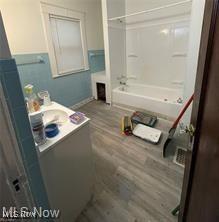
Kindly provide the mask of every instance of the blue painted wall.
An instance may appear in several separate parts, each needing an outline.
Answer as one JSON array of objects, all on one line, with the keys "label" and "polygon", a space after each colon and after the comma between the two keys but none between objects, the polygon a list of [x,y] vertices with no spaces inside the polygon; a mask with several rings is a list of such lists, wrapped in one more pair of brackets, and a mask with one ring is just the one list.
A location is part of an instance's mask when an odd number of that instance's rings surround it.
[{"label": "blue painted wall", "polygon": [[46,191],[44,185],[42,178],[37,155],[34,141],[32,135],[25,103],[20,82],[19,76],[14,58],[9,60],[0,60],[0,79],[6,99],[10,114],[13,126],[15,130],[16,135],[19,147],[30,184],[31,189],[36,205],[44,207],[44,209],[48,209],[49,207]]},{"label": "blue painted wall", "polygon": [[14,55],[17,65],[24,62],[32,61],[36,60],[37,56],[41,56],[44,60],[44,63],[36,64],[24,65],[18,66],[19,75],[22,86],[23,87],[28,84],[33,84],[35,87],[35,92],[42,90],[48,90],[51,96],[52,100],[57,101],[57,102],[66,106],[71,106],[83,100],[92,96],[91,85],[91,73],[105,70],[104,54],[104,50],[89,50],[88,54],[90,70],[56,78],[52,78],[52,75],[50,67],[49,58],[47,53],[37,54],[30,54]]}]

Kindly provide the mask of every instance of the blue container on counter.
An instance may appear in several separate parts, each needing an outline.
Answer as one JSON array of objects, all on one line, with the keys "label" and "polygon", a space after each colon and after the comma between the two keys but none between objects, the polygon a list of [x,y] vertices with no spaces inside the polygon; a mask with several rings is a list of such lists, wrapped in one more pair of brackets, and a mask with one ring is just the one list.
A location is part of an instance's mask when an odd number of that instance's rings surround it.
[{"label": "blue container on counter", "polygon": [[47,125],[45,128],[46,137],[51,138],[55,137],[59,132],[58,125],[54,123]]}]

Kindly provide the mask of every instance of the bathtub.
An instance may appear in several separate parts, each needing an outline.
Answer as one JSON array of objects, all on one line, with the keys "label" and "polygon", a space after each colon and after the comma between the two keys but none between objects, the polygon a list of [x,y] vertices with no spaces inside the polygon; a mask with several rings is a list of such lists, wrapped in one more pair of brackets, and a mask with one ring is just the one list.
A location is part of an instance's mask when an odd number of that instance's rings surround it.
[{"label": "bathtub", "polygon": [[182,90],[165,88],[154,86],[135,84],[132,85],[120,86],[114,89],[112,93],[112,100],[114,105],[124,105],[134,110],[141,109],[149,111],[157,114],[163,117],[168,117],[172,119],[176,118],[180,111],[182,106],[182,101],[180,101],[182,97]]}]

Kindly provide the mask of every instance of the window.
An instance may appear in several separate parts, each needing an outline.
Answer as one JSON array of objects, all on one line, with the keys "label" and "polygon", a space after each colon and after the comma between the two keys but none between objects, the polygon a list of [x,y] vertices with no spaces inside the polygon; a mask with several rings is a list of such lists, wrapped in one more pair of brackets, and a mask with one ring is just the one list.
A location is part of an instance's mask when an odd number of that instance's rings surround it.
[{"label": "window", "polygon": [[75,12],[71,10],[67,9],[60,8],[55,6],[47,5],[43,3],[42,6],[43,15],[48,48],[51,66],[53,77],[57,77],[70,74],[77,72],[82,71],[89,69],[88,64],[87,51],[85,31],[85,24],[84,14],[79,12]]}]

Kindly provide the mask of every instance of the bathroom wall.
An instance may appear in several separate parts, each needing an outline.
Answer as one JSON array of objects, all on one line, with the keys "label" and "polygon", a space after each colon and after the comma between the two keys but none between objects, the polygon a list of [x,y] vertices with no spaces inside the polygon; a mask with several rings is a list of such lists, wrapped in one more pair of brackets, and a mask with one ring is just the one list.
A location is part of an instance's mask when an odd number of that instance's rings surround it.
[{"label": "bathroom wall", "polygon": [[188,16],[187,16],[170,19],[162,19],[162,21],[156,21],[144,22],[127,25],[126,40],[126,46],[127,76],[135,76],[137,80],[132,80],[131,82],[169,88],[183,88],[186,71],[187,53],[188,45],[189,25]]},{"label": "bathroom wall", "polygon": [[[118,86],[119,84],[118,78],[126,75],[126,33],[125,24],[123,23],[117,23],[108,21],[109,44],[110,54],[109,52],[110,61],[111,83],[111,87],[114,88]],[[114,17],[120,16],[125,14],[125,0],[108,0],[107,3],[107,9],[108,19]]]},{"label": "bathroom wall", "polygon": [[[4,21],[6,32],[11,50],[12,54],[42,53],[47,52],[46,43],[41,15],[40,0],[0,0],[0,8]],[[101,0],[43,0],[42,2],[48,3],[63,7],[69,8],[73,10],[81,11],[86,13],[86,29],[88,49],[92,50],[99,49],[103,49],[102,19],[101,18]]]},{"label": "bathroom wall", "polygon": [[[200,42],[201,40],[201,35],[203,20],[205,4],[205,0],[193,0],[192,6],[191,23],[191,27],[190,27],[192,31],[189,36],[189,41],[188,58],[188,62],[187,66],[185,82],[184,87],[184,104],[189,99],[194,92],[195,83],[197,70],[199,53]],[[185,114],[182,121],[186,125],[190,123],[191,113],[192,109],[191,105]]]},{"label": "bathroom wall", "polygon": [[[25,62],[34,60],[39,56],[43,57],[44,63],[18,66],[18,69],[21,83],[23,88],[26,85],[30,83],[35,86],[35,91],[48,90],[50,94],[52,99],[66,106],[71,106],[80,102],[92,96],[91,89],[91,73],[101,71],[105,69],[104,62],[104,50],[90,50],[88,59],[89,57],[90,70],[83,72],[78,73],[53,79],[52,77],[49,60],[48,54],[46,53],[15,55],[14,56],[17,64]],[[89,55],[93,53],[103,54],[94,57]]]},{"label": "bathroom wall", "polygon": [[[180,88],[182,92],[185,79],[187,58],[189,30],[191,9],[191,2],[187,3],[149,13],[144,13],[136,16],[132,16],[112,21],[108,21],[110,52],[110,63],[112,88],[115,88],[119,83],[117,77],[124,75],[134,78],[129,80],[130,83],[134,83],[152,85],[169,88]],[[138,0],[134,1],[130,0],[110,1],[108,0],[108,18],[116,17],[130,14],[140,12],[145,10],[163,6],[170,4],[182,2],[181,0],[159,0],[155,1],[151,0]]]},{"label": "bathroom wall", "polygon": [[[183,89],[183,85],[185,80],[188,47],[189,23],[191,7],[191,3],[180,5],[145,14],[134,16],[126,19],[126,52],[127,72],[127,76],[131,76],[137,78],[134,80],[129,80],[129,82],[134,83],[152,85],[169,88],[179,88]],[[137,0],[134,5],[132,0],[126,0],[126,13],[129,14],[170,4],[180,2],[171,0],[163,1],[149,1]]]},{"label": "bathroom wall", "polygon": [[[50,92],[53,99],[67,106],[71,106],[87,98],[91,97],[91,73],[97,71],[101,71],[105,69],[104,62],[104,54],[90,58],[89,56],[90,67],[89,71],[77,73],[59,78],[53,79],[51,73],[42,21],[40,5],[40,0],[0,0],[0,8],[3,18],[11,52],[17,63],[35,60],[39,55],[43,57],[45,63],[20,66],[18,67],[20,78],[23,85],[30,83],[34,84],[37,90],[41,90],[49,89]],[[88,49],[88,53],[99,52],[97,51],[103,52],[103,37],[102,28],[101,5],[101,0],[45,0],[44,2],[76,10],[86,12],[86,30]]]},{"label": "bathroom wall", "polygon": [[113,26],[109,25],[108,27],[109,33],[109,38],[110,56],[111,80],[112,88],[114,88],[119,85],[117,84],[119,83],[118,78],[126,75],[126,34],[125,27],[122,26],[118,27]]}]

